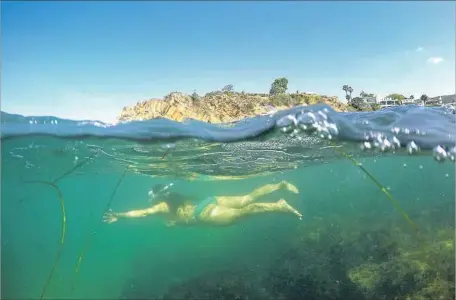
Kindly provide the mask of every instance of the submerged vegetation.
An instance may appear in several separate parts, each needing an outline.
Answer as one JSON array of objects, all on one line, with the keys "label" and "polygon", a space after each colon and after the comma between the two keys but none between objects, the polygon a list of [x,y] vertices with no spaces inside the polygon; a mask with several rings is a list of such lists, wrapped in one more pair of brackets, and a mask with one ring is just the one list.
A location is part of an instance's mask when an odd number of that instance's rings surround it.
[{"label": "submerged vegetation", "polygon": [[[432,228],[423,235],[424,244],[418,246],[416,236],[402,223],[360,219],[356,222],[338,217],[323,220],[313,220],[295,230],[293,239],[281,247],[268,263],[257,264],[254,260],[251,265],[232,265],[224,270],[206,273],[173,286],[162,296],[162,300],[181,299],[300,299],[312,300],[341,299],[366,300],[414,299],[419,300],[454,299],[455,295],[454,282],[455,278],[454,237],[454,230],[452,222],[438,224],[441,229]],[[123,298],[129,299],[157,297],[152,289],[148,291],[142,277],[133,278],[125,286]],[[442,211],[422,212],[421,216],[438,218]],[[142,286],[141,292],[128,288],[132,285]],[[428,220],[419,219],[424,223]]]}]

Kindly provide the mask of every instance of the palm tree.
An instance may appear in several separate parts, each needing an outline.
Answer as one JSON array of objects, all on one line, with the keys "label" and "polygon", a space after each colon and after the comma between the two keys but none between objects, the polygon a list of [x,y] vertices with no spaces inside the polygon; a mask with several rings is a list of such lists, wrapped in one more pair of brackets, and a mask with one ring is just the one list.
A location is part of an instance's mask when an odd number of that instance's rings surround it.
[{"label": "palm tree", "polygon": [[353,89],[350,85],[350,87],[348,87],[349,97],[350,101],[352,99],[352,95]]}]

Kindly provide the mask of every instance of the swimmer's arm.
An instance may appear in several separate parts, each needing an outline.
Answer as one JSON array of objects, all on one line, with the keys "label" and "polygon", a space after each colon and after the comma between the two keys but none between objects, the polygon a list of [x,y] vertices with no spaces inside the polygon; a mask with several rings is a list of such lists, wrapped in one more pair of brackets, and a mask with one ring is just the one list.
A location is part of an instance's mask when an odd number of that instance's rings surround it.
[{"label": "swimmer's arm", "polygon": [[120,219],[133,218],[137,218],[144,217],[148,215],[147,210],[134,210],[126,212],[112,212],[110,209],[109,211],[105,213],[103,217],[103,221],[109,224],[117,221]]},{"label": "swimmer's arm", "polygon": [[147,215],[151,213],[148,213],[148,209],[142,209],[138,210],[133,210],[125,212],[123,212],[113,213],[114,216],[118,218],[138,218],[147,216]]},{"label": "swimmer's arm", "polygon": [[139,218],[146,217],[146,216],[158,213],[165,213],[169,212],[169,208],[168,208],[167,204],[162,202],[149,208],[136,210],[133,210],[125,212],[114,212],[110,211],[105,214],[104,217],[104,221],[108,223],[111,223],[117,221],[118,219],[125,218],[123,219],[130,218]]}]

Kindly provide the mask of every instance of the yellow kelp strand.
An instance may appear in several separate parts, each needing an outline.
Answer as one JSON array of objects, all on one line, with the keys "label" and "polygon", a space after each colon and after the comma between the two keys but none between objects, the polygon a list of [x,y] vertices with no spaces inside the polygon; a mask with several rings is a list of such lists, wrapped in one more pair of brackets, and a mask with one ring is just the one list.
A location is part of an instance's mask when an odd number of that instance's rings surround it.
[{"label": "yellow kelp strand", "polygon": [[61,233],[60,244],[50,272],[41,292],[40,299],[43,299],[49,285],[52,280],[54,274],[59,262],[63,248],[65,240],[66,228],[66,218],[65,203],[64,199],[63,194],[59,188],[56,183],[60,180],[64,178],[69,175],[82,166],[99,153],[97,152],[92,155],[83,161],[76,165],[71,169],[55,179],[53,182],[35,180],[33,181],[23,181],[23,183],[36,184],[42,184],[47,185],[53,187],[57,191],[58,197],[60,201],[61,207],[62,220]]},{"label": "yellow kelp strand", "polygon": [[57,267],[62,252],[65,239],[66,227],[66,216],[64,200],[63,195],[60,189],[56,184],[52,182],[40,181],[25,181],[25,183],[37,184],[41,184],[48,185],[52,187],[57,191],[59,199],[61,204],[62,220],[61,234],[60,243],[59,247],[50,272],[41,292],[40,299],[44,299],[43,298],[46,292],[47,288],[51,281],[54,273]]}]

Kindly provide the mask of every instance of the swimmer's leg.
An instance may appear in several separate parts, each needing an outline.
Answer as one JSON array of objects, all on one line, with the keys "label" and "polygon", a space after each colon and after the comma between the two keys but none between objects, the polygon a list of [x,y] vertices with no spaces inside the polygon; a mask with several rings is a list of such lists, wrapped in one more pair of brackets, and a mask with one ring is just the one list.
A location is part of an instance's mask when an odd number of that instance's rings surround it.
[{"label": "swimmer's leg", "polygon": [[221,196],[217,197],[217,204],[227,207],[232,208],[241,208],[254,202],[259,198],[266,195],[274,192],[278,190],[284,189],[296,194],[300,192],[299,191],[296,186],[286,181],[283,181],[277,184],[268,184],[258,188],[246,195],[242,196]]},{"label": "swimmer's leg", "polygon": [[139,218],[144,217],[155,214],[162,213],[167,213],[169,212],[169,208],[167,204],[164,202],[162,202],[145,209],[134,210],[126,212],[120,212],[116,213],[111,211],[106,212],[104,216],[103,217],[103,221],[107,223],[111,223],[115,222],[119,219],[124,218]]},{"label": "swimmer's leg", "polygon": [[295,215],[299,218],[301,219],[302,218],[302,214],[297,210],[287,203],[284,199],[280,199],[280,200],[274,203],[253,203],[241,208],[242,214],[242,216],[245,216],[253,214],[269,212],[291,213]]},{"label": "swimmer's leg", "polygon": [[238,209],[234,208],[229,208],[221,206],[214,205],[209,209],[208,209],[200,215],[199,220],[203,222],[216,224],[219,225],[226,225],[231,224],[243,217],[255,214],[266,213],[291,213],[295,215],[301,219],[303,215],[296,210],[296,209],[291,206],[283,199],[282,199],[274,203],[253,203],[246,206]]}]

